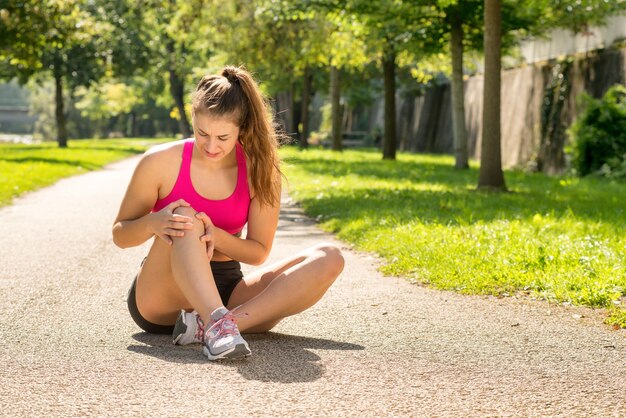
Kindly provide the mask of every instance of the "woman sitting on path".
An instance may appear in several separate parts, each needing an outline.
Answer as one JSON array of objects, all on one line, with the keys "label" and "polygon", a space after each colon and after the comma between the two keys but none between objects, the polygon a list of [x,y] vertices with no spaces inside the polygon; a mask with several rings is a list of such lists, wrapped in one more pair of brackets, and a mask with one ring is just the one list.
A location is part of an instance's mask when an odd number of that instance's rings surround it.
[{"label": "woman sitting on path", "polygon": [[[204,343],[203,351],[210,360],[241,358],[251,354],[248,345],[240,334],[266,332],[284,318],[307,309],[319,300],[342,271],[344,261],[339,249],[331,245],[320,245],[283,259],[244,278],[239,263],[262,265],[270,252],[278,222],[281,190],[277,135],[273,128],[271,112],[251,75],[243,67],[224,67],[220,75],[204,76],[197,87],[192,102],[193,138],[161,145],[147,152],[136,167],[113,227],[113,241],[121,248],[137,246],[154,236],[154,241],[129,291],[128,304],[132,318],[145,332],[173,334],[175,344]],[[247,233],[243,238],[240,233],[247,222]]]}]

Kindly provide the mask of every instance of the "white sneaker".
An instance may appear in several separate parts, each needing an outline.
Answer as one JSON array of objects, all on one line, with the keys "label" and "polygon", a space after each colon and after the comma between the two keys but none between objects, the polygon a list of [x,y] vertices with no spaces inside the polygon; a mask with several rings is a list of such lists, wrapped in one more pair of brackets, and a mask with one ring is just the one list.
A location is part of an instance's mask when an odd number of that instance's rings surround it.
[{"label": "white sneaker", "polygon": [[173,334],[173,344],[186,345],[196,343],[202,343],[204,339],[204,324],[202,320],[199,316],[196,311],[190,312],[186,312],[185,310],[181,310],[174,327]]},{"label": "white sneaker", "polygon": [[235,322],[236,315],[233,314],[224,307],[220,307],[211,314],[211,318],[213,323],[206,331],[204,337],[204,347],[203,351],[209,360],[234,359],[240,359],[249,356],[251,352],[247,343],[242,337]]}]

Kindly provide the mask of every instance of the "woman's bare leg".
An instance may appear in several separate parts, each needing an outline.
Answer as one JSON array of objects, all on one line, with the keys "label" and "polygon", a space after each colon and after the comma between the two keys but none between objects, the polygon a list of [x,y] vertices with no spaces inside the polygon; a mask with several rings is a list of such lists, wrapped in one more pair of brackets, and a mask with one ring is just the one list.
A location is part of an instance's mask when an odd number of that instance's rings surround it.
[{"label": "woman's bare leg", "polygon": [[228,303],[228,307],[236,314],[243,313],[248,314],[237,317],[237,325],[241,332],[266,332],[278,323],[281,319],[301,312],[315,304],[324,294],[343,270],[344,260],[340,250],[336,246],[323,244],[314,247],[253,273],[238,284],[234,290]]},{"label": "woman's bare leg", "polygon": [[192,230],[186,230],[184,237],[174,237],[172,246],[171,263],[173,276],[181,291],[205,323],[210,323],[210,316],[213,311],[223,305],[213,277],[206,251],[206,244],[200,241],[200,237],[204,234],[204,224],[195,218],[195,210],[189,207],[178,207],[174,212],[194,219],[194,226]]},{"label": "woman's bare leg", "polygon": [[[318,245],[253,273],[240,282],[234,290],[228,302],[228,309],[247,314],[237,318],[238,327],[243,332],[265,332],[272,328],[283,318],[301,312],[316,303],[324,294],[343,270],[344,260],[339,249],[332,245]],[[195,309],[205,323],[210,323],[210,313],[222,305],[206,255],[205,244],[198,240],[205,230],[203,224],[195,218],[193,208],[179,208],[174,212],[193,217],[194,229],[186,231],[185,237],[175,237],[172,247],[160,242],[155,243],[140,274],[137,286],[137,302],[140,312],[147,320],[159,324],[173,324],[181,309]]]},{"label": "woman's bare leg", "polygon": [[151,249],[147,259],[139,274],[136,291],[138,308],[143,317],[149,321],[158,324],[169,325],[174,323],[181,309],[195,309],[203,320],[208,323],[212,311],[223,305],[213,278],[206,252],[206,244],[200,242],[199,238],[204,232],[204,227],[201,221],[195,219],[195,212],[192,208],[180,207],[175,212],[194,218],[194,229],[185,231],[185,237],[173,237],[173,242],[171,246],[157,240]]}]

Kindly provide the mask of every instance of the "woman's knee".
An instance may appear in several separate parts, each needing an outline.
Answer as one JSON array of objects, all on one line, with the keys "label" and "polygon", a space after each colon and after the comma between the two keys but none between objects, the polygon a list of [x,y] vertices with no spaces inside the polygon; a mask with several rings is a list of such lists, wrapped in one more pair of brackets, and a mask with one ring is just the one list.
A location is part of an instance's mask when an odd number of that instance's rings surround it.
[{"label": "woman's knee", "polygon": [[173,212],[176,214],[190,217],[191,218],[195,221],[200,222],[195,216],[196,212],[192,207],[186,206],[182,206],[175,208]]},{"label": "woman's knee", "polygon": [[[205,229],[202,221],[196,218],[196,212],[193,208],[182,206],[174,209],[173,213],[179,215],[186,216],[192,219],[193,229],[189,230],[185,230],[185,237],[191,236],[198,237],[203,234]],[[192,230],[194,233],[189,234]]]},{"label": "woman's knee", "polygon": [[339,247],[333,244],[326,243],[315,246],[313,250],[317,257],[319,258],[323,273],[325,272],[324,276],[332,282],[336,279],[343,270],[345,263],[343,255]]}]

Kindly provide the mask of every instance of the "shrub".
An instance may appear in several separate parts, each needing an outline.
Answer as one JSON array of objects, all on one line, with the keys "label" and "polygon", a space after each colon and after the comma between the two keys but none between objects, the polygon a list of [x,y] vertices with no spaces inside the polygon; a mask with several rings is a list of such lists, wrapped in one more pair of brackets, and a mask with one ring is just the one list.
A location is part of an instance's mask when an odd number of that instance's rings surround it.
[{"label": "shrub", "polygon": [[590,174],[596,174],[613,178],[626,178],[626,87],[617,84],[609,89],[601,99],[595,99],[583,92],[582,98],[584,105],[584,111],[570,129],[570,137],[573,143],[573,166],[579,175],[584,176]]}]

